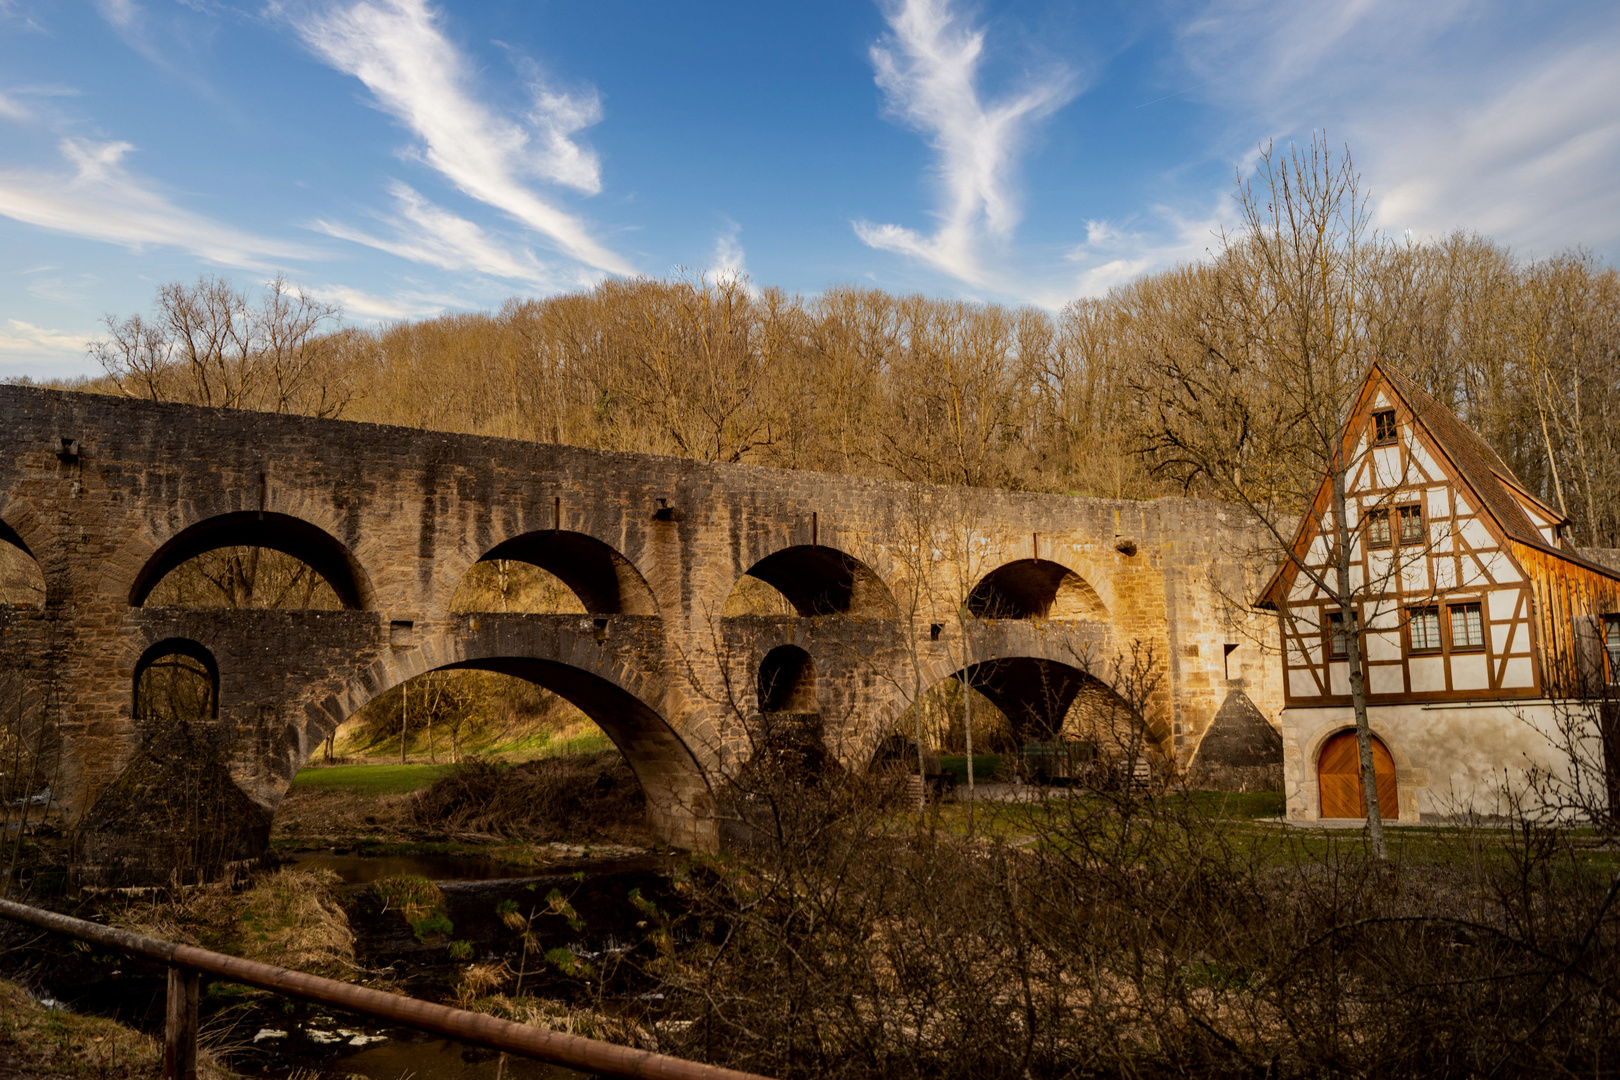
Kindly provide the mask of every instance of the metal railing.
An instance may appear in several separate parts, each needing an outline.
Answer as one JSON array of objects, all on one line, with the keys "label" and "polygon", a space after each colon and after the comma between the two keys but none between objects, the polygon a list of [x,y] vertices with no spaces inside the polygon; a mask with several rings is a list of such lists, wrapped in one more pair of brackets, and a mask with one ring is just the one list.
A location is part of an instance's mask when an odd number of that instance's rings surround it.
[{"label": "metal railing", "polygon": [[631,1080],[766,1080],[770,1078],[563,1033],[549,1031],[488,1016],[154,938],[0,899],[1,917],[168,966],[167,1011],[164,1050],[165,1080],[195,1080],[197,1073],[198,986],[201,973],[500,1051],[603,1076]]}]

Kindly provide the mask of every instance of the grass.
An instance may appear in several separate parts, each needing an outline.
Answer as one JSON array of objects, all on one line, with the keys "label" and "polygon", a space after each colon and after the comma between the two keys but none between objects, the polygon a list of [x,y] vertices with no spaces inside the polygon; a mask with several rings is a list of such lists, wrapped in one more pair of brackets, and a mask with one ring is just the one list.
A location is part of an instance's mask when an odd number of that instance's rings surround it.
[{"label": "grass", "polygon": [[292,783],[295,788],[339,790],[362,795],[406,794],[426,787],[451,769],[449,764],[365,764],[305,768],[296,775]]}]

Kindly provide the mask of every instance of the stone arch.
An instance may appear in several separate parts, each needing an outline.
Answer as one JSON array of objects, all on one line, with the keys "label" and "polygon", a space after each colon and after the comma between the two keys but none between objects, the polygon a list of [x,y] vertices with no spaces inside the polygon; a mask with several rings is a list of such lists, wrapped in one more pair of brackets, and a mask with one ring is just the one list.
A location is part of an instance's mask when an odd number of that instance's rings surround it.
[{"label": "stone arch", "polygon": [[44,608],[46,598],[46,580],[38,559],[20,534],[3,520],[0,520],[0,605]]},{"label": "stone arch", "polygon": [[[858,559],[836,548],[814,544],[785,547],[763,557],[750,566],[744,575],[764,582],[786,597],[799,616],[848,615],[893,619],[897,610],[891,591],[874,570]],[[733,593],[742,581],[733,582]]]},{"label": "stone arch", "polygon": [[650,825],[660,840],[675,847],[714,850],[718,841],[715,802],[705,769],[687,739],[666,716],[667,709],[654,704],[663,697],[658,688],[626,664],[606,662],[595,638],[582,631],[579,635],[524,655],[496,646],[492,651],[440,639],[379,662],[349,681],[346,691],[309,706],[299,729],[295,759],[287,761],[285,780],[273,797],[278,802],[293,774],[313,757],[326,735],[370,700],[416,676],[439,670],[483,670],[525,679],[563,697],[598,725],[622,752],[644,791]]},{"label": "stone arch", "polygon": [[282,552],[307,564],[327,582],[345,608],[362,609],[371,606],[372,592],[367,575],[349,549],[328,532],[300,518],[275,512],[236,511],[203,519],[179,531],[154,551],[134,578],[129,594],[130,606],[141,607],[154,588],[170,572],[195,556],[224,547],[263,547]]},{"label": "stone arch", "polygon": [[966,607],[975,618],[1061,620],[1106,619],[1108,612],[1096,590],[1076,572],[1063,564],[1049,559],[1029,558],[1003,564],[981,577],[969,594]]},{"label": "stone arch", "polygon": [[218,665],[211,651],[196,641],[184,638],[166,638],[148,647],[135,664],[133,677],[131,715],[138,720],[159,720],[164,709],[174,710],[176,702],[172,695],[179,692],[191,697],[191,692],[174,685],[169,685],[170,701],[164,702],[154,699],[166,683],[196,682],[195,692],[204,696],[205,707],[193,709],[189,720],[216,720],[219,714],[220,676]]},{"label": "stone arch", "polygon": [[[1072,725],[1082,718],[1077,709],[1105,710],[1114,715],[1126,705],[1111,687],[1061,651],[1053,655],[1017,647],[972,656],[966,665],[957,658],[937,659],[923,665],[923,685],[927,691],[966,672],[970,684],[1006,714],[1017,732],[1052,738],[1062,732],[1065,720]],[[1150,710],[1142,719],[1148,741],[1158,753],[1170,744],[1170,731],[1164,716]]]},{"label": "stone arch", "polygon": [[818,711],[815,662],[807,651],[795,645],[783,645],[775,648],[765,655],[759,667],[757,683],[761,713],[814,713]]},{"label": "stone arch", "polygon": [[[543,570],[561,580],[578,599],[588,614],[657,616],[660,609],[650,586],[632,562],[612,546],[586,533],[563,530],[538,530],[509,538],[486,551],[475,564],[503,560],[525,563]],[[460,610],[453,598],[452,609]]]}]

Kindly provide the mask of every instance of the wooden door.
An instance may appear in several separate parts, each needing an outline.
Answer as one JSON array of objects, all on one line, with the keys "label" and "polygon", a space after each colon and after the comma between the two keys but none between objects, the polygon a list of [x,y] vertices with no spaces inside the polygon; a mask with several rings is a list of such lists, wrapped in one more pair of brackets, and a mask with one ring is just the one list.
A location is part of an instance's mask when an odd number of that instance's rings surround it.
[{"label": "wooden door", "polygon": [[[1356,735],[1353,730],[1334,735],[1323,747],[1319,757],[1318,772],[1320,799],[1320,817],[1325,818],[1362,818],[1366,817],[1364,793]],[[1399,816],[1398,796],[1392,757],[1383,743],[1375,735],[1371,741],[1381,819],[1393,819]]]}]

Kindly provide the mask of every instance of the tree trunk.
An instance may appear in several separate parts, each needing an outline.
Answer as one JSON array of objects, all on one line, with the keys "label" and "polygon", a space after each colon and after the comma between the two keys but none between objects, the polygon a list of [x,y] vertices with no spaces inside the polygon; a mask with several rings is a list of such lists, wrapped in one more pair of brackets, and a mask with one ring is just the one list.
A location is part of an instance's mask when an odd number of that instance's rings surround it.
[{"label": "tree trunk", "polygon": [[1350,565],[1353,537],[1347,522],[1346,473],[1342,460],[1335,460],[1332,468],[1333,508],[1337,546],[1336,558],[1337,600],[1341,614],[1341,631],[1344,641],[1363,784],[1369,843],[1374,858],[1381,863],[1387,862],[1388,857],[1378,799],[1376,776],[1361,659],[1361,636],[1364,630],[1357,617],[1350,575]]}]

